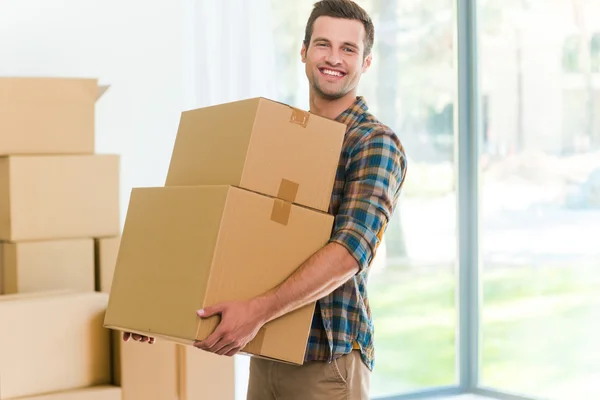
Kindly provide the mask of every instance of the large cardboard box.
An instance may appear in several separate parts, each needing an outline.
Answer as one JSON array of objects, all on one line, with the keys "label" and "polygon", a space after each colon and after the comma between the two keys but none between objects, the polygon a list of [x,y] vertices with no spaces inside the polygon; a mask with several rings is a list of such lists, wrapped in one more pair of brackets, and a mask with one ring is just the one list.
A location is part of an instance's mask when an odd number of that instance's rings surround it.
[{"label": "large cardboard box", "polygon": [[71,155],[67,156],[14,156],[0,157],[0,240],[7,241],[43,240],[118,235],[120,229],[119,198],[119,163],[120,159],[118,155]]},{"label": "large cardboard box", "polygon": [[118,335],[113,336],[115,349],[117,349],[115,363],[113,370],[118,372],[115,380],[122,389],[123,400],[134,400],[138,399],[153,400],[187,400],[204,399],[235,400],[235,366],[234,358],[215,355],[190,346],[186,346],[163,340],[158,340],[152,345],[132,341],[122,342],[121,333],[117,331]]},{"label": "large cardboard box", "polygon": [[[204,186],[137,188],[132,191],[123,233],[105,321],[105,327],[163,338],[187,345],[206,338],[217,326],[219,316],[200,320],[195,310],[223,301],[250,299],[278,285],[288,277],[307,259],[328,242],[331,232],[334,218],[330,215],[236,187],[234,186]],[[267,324],[245,348],[243,352],[298,364],[303,363],[314,307],[314,302]]]},{"label": "large cardboard box", "polygon": [[182,112],[165,186],[198,185],[234,185],[327,212],[346,128],[344,124],[296,109],[286,105],[263,98],[256,98]]},{"label": "large cardboard box", "polygon": [[22,77],[1,77],[0,82],[0,155],[21,154],[90,154],[94,152],[95,106],[96,101],[106,90],[107,86],[98,86],[97,79]]},{"label": "large cardboard box", "polygon": [[95,282],[96,280],[95,290],[102,292],[109,293],[111,288],[120,242],[120,235],[111,237],[95,238]]},{"label": "large cardboard box", "polygon": [[102,293],[62,291],[58,292],[6,295],[0,296],[0,319],[2,326],[0,330],[0,399],[9,399],[106,384],[110,383],[111,376],[110,359],[110,331],[102,327],[102,323],[107,303],[107,295]]},{"label": "large cardboard box", "polygon": [[0,294],[24,293],[64,289],[71,289],[83,291],[94,291],[94,239],[81,238],[83,239],[57,240],[53,241],[11,242],[0,243]]},{"label": "large cardboard box", "polygon": [[105,385],[101,386],[79,389],[60,392],[23,398],[19,398],[18,400],[122,400],[120,387]]}]

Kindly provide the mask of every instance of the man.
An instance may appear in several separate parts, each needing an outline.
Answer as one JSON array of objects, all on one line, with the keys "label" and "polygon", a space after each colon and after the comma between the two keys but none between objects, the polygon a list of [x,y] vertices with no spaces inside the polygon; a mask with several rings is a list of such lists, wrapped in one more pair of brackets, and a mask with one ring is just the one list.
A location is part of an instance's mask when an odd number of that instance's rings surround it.
[{"label": "man", "polygon": [[[293,399],[304,400],[369,399],[370,375],[374,362],[373,327],[366,289],[368,270],[389,220],[392,216],[406,172],[406,160],[403,149],[396,135],[367,112],[366,102],[356,94],[360,76],[369,69],[375,28],[366,12],[351,0],[323,0],[315,4],[307,24],[301,55],[310,85],[310,112],[346,124],[347,129],[331,200],[330,211],[335,217],[334,229],[329,243],[313,255],[286,281],[269,292],[251,300],[219,304],[197,311],[198,316],[205,318],[220,313],[221,321],[216,331],[195,347],[222,355],[233,356],[251,340],[264,324],[313,301],[317,301],[304,366],[295,366],[252,357],[250,367],[248,400]],[[154,342],[153,339],[132,335],[135,340]]]}]

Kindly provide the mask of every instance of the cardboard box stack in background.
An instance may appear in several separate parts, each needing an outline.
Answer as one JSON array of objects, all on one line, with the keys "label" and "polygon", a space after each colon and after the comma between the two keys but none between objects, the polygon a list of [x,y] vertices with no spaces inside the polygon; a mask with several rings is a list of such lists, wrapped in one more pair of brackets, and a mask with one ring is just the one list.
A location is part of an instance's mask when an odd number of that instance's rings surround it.
[{"label": "cardboard box stack in background", "polygon": [[[257,98],[188,111],[182,113],[165,187],[133,188],[125,222],[104,326],[119,330],[134,332],[179,344],[185,352],[195,340],[205,339],[216,327],[219,316],[201,321],[195,314],[195,310],[223,301],[248,299],[272,288],[285,280],[308,258],[329,241],[333,225],[333,216],[327,214],[346,126],[264,98]],[[265,325],[243,351],[248,354],[299,364],[303,361],[315,304],[310,304]]]},{"label": "cardboard box stack in background", "polygon": [[111,385],[111,332],[102,326],[109,295],[95,291],[95,263],[94,240],[98,237],[118,237],[120,232],[119,209],[119,155],[95,154],[95,103],[106,88],[100,87],[95,79],[59,78],[0,78],[0,324],[7,329],[0,330],[0,399],[24,398],[90,400],[120,399],[121,389]]},{"label": "cardboard box stack in background", "polygon": [[[0,325],[10,328],[0,331],[0,398],[31,400],[145,400],[210,398],[228,400],[234,399],[234,363],[232,358],[222,357],[161,339],[154,345],[132,342],[122,343],[120,331],[106,329],[103,324],[121,241],[118,203],[119,187],[119,156],[94,153],[95,102],[105,90],[92,79],[40,78],[0,78]],[[296,182],[283,180],[278,193],[259,194],[252,192],[261,167],[259,150],[264,146],[256,132],[245,131],[245,139],[253,143],[245,168],[247,172],[237,183],[223,176],[232,161],[222,149],[215,187],[209,189],[226,196],[235,207],[227,208],[217,200],[214,206],[223,208],[227,216],[219,230],[232,232],[254,224],[270,235],[279,236],[281,227],[288,232],[279,243],[284,247],[295,241],[303,242],[300,251],[292,251],[280,260],[289,269],[325,239],[324,230],[330,230],[330,218],[291,204],[296,194],[300,200],[308,194],[295,186]],[[282,351],[275,337],[285,330],[285,325],[271,327],[261,334],[264,351]],[[237,256],[230,248],[243,240],[232,237],[233,241],[219,242],[220,250],[227,258],[213,266],[212,275]],[[226,293],[218,290],[218,282],[206,287],[198,280],[198,292],[207,289],[206,301],[217,300]],[[175,151],[179,153],[192,137],[181,131]],[[187,210],[198,218],[213,212],[214,208],[199,212],[197,205],[189,204]],[[271,264],[271,276],[262,282],[272,284],[284,276]],[[180,226],[170,225],[173,242],[187,233]],[[303,240],[300,234],[321,229],[321,239]],[[318,208],[326,211],[327,198],[317,189],[309,198],[321,197]],[[184,113],[183,130],[189,117],[196,118],[206,109]],[[271,125],[270,111],[257,113],[263,124]],[[185,186],[198,186],[196,171],[192,172]],[[274,104],[255,100],[244,104],[269,108]],[[295,323],[305,324],[310,311],[308,306]],[[203,188],[189,188],[188,200],[196,201],[195,193]],[[163,230],[148,240],[156,241],[170,234]],[[301,329],[298,335],[289,336],[299,343],[305,339]],[[233,291],[246,290],[239,279]],[[304,113],[292,111],[292,118],[304,118]],[[147,270],[143,276],[161,278],[160,273],[149,274]],[[174,159],[187,165],[185,154]],[[208,205],[211,196],[203,196],[201,204]],[[126,247],[122,257],[126,260],[132,249]],[[202,149],[197,146],[190,156],[194,158]],[[306,179],[319,168],[312,168],[301,181]],[[169,174],[169,179],[183,177],[175,172]],[[160,243],[159,249],[170,250],[167,243]],[[258,220],[253,213],[260,209],[263,214]],[[264,246],[277,244],[272,240],[260,243]],[[256,273],[243,278],[249,284]],[[300,226],[298,220],[313,221]],[[298,120],[300,126],[306,127],[305,120]],[[276,228],[266,228],[270,220]],[[129,236],[136,236],[134,225]],[[202,329],[208,331],[213,320]],[[225,274],[236,273],[225,268]],[[251,188],[244,191],[235,186]]]}]

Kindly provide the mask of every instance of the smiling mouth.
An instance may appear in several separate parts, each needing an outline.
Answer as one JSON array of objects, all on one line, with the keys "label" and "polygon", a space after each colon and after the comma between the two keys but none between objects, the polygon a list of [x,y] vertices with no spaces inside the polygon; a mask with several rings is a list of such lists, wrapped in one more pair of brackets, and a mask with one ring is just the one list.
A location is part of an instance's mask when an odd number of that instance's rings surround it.
[{"label": "smiling mouth", "polygon": [[347,75],[343,72],[326,68],[319,68],[320,73],[326,77],[335,79],[339,79]]}]

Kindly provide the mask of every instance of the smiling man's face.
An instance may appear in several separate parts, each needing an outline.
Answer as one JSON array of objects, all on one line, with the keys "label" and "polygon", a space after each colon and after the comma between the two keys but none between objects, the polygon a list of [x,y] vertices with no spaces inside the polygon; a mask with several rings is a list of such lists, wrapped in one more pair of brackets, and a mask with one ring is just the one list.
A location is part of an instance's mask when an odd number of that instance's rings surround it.
[{"label": "smiling man's face", "polygon": [[365,29],[361,21],[322,16],[315,20],[308,50],[303,44],[301,53],[310,85],[315,94],[325,99],[332,100],[338,99],[350,93],[354,93],[361,76],[370,66],[371,56],[364,57],[364,47]]}]

